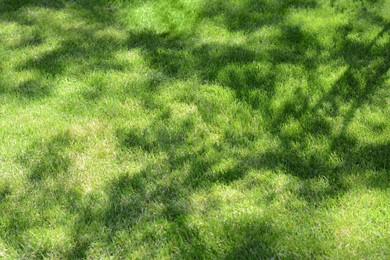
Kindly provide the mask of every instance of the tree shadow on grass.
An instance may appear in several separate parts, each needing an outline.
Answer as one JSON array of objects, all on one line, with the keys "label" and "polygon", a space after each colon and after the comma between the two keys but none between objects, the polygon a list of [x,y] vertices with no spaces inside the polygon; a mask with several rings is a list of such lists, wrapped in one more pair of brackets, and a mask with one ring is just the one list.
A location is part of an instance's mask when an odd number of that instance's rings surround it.
[{"label": "tree shadow on grass", "polygon": [[[20,35],[20,39],[16,38],[8,48],[18,55],[22,54],[29,57],[12,68],[10,75],[14,73],[35,72],[34,78],[14,87],[10,79],[5,78],[0,87],[0,94],[11,94],[17,98],[19,97],[33,99],[49,96],[57,86],[48,84],[45,82],[61,79],[67,76],[84,75],[94,71],[124,70],[123,66],[117,62],[112,61],[113,53],[125,47],[120,39],[116,38],[115,29],[118,25],[113,12],[110,8],[111,4],[105,1],[12,1],[2,0],[0,4],[2,11],[0,19],[6,22],[12,22],[27,31]],[[48,26],[45,15],[64,10],[69,16],[68,20],[73,18],[86,23],[85,27],[54,23]],[[54,36],[58,38],[58,42],[54,44],[47,42]],[[24,13],[32,8],[40,8],[30,15]],[[33,50],[38,50],[36,55],[25,55]],[[93,94],[88,96],[93,100],[95,95]]]},{"label": "tree shadow on grass", "polygon": [[51,8],[57,9],[64,8],[65,6],[65,1],[61,0],[46,1],[44,0],[19,0],[15,1],[11,0],[1,0],[0,3],[1,8],[4,13],[13,12],[15,12],[22,8],[36,7]]},{"label": "tree shadow on grass", "polygon": [[[60,176],[66,174],[71,164],[71,159],[66,155],[65,151],[71,143],[71,139],[68,133],[63,134],[55,137],[48,142],[42,145],[37,146],[33,146],[30,153],[25,154],[21,159],[22,163],[26,164],[31,171],[31,173],[29,176],[29,180],[33,182],[37,182],[42,181],[48,178],[55,178]],[[37,153],[39,157],[35,159],[31,159],[35,157]]]},{"label": "tree shadow on grass", "polygon": [[[137,232],[142,232],[135,241],[127,245],[121,244],[124,255],[133,253],[137,251],[137,246],[149,246],[146,254],[150,257],[158,257],[162,246],[172,242],[179,251],[167,253],[171,256],[175,255],[194,258],[204,255],[207,249],[196,229],[189,226],[186,222],[186,217],[189,211],[187,198],[188,192],[184,187],[175,182],[168,184],[164,183],[164,173],[157,172],[153,169],[143,171],[133,175],[123,174],[109,184],[106,188],[108,195],[108,202],[102,210],[98,211],[92,207],[86,206],[79,212],[77,222],[73,231],[74,246],[67,256],[71,258],[82,258],[87,257],[92,245],[98,240],[106,244],[108,248],[112,247],[121,236],[130,236]],[[96,225],[106,230],[104,237],[94,235],[94,230],[89,227]],[[160,232],[152,231],[150,225],[154,226],[159,224],[164,227]],[[168,238],[180,238],[176,241],[169,241]]]},{"label": "tree shadow on grass", "polygon": [[0,81],[0,95],[5,94],[21,98],[22,99],[24,98],[30,100],[38,100],[45,97],[49,96],[51,94],[51,90],[48,84],[35,79],[31,79],[25,81],[14,87],[15,86],[8,86],[5,82],[3,85]]},{"label": "tree shadow on grass", "polygon": [[[73,214],[78,213],[76,209],[82,198],[81,194],[77,187],[73,187],[70,182],[69,170],[73,163],[72,159],[67,152],[70,148],[71,144],[75,139],[70,136],[69,132],[63,132],[46,141],[38,142],[34,143],[27,151],[18,156],[18,160],[27,170],[28,174],[22,191],[16,191],[14,187],[10,187],[4,191],[4,196],[0,202],[5,206],[0,214],[2,220],[6,221],[7,225],[2,227],[3,234],[1,236],[12,249],[18,252],[18,257],[27,257],[42,258],[64,254],[65,248],[56,248],[55,234],[51,233],[56,229],[54,227],[59,228],[71,218]],[[45,236],[38,239],[40,232],[48,232]],[[7,195],[13,195],[12,199]]]},{"label": "tree shadow on grass", "polygon": [[[379,173],[366,181],[370,187],[387,189],[389,166],[389,144],[363,144],[346,130],[357,110],[370,101],[370,97],[385,84],[385,78],[389,68],[389,42],[379,47],[374,45],[377,38],[388,33],[388,24],[377,18],[383,29],[371,43],[365,44],[351,41],[343,36],[341,47],[331,52],[342,59],[349,68],[314,105],[310,100],[310,94],[298,87],[276,113],[271,107],[271,100],[276,97],[277,67],[282,64],[300,67],[307,73],[314,73],[320,61],[305,54],[306,48],[321,50],[322,46],[310,35],[299,27],[290,25],[284,20],[289,8],[302,7],[316,8],[315,1],[289,1],[277,2],[247,1],[240,5],[231,5],[221,1],[209,1],[203,13],[203,18],[214,20],[232,31],[252,32],[267,24],[276,26],[285,33],[278,40],[278,46],[270,51],[255,49],[247,44],[213,43],[194,44],[192,37],[147,31],[129,31],[125,42],[95,38],[97,29],[73,30],[58,48],[20,66],[20,70],[37,70],[44,75],[55,78],[65,74],[68,63],[74,64],[86,59],[88,64],[78,66],[79,71],[90,72],[90,66],[101,70],[122,69],[119,65],[106,62],[116,50],[138,48],[150,67],[163,75],[161,80],[145,90],[151,95],[139,96],[140,101],[148,102],[161,93],[152,86],[161,86],[165,82],[198,78],[203,83],[220,85],[234,93],[236,101],[247,103],[250,113],[260,113],[265,119],[265,131],[279,142],[276,148],[259,152],[250,145],[260,139],[256,134],[244,133],[239,136],[231,129],[223,129],[223,145],[202,143],[209,135],[191,115],[183,119],[171,118],[169,111],[155,120],[145,129],[117,128],[118,151],[125,161],[129,154],[136,153],[143,159],[162,157],[162,162],[150,162],[144,169],[132,174],[124,173],[104,187],[109,199],[97,209],[93,209],[93,199],[65,189],[60,182],[55,190],[46,189],[44,183],[48,180],[66,181],[73,160],[66,153],[73,142],[68,135],[60,135],[45,143],[34,146],[21,162],[29,171],[29,185],[38,189],[38,201],[44,201],[50,194],[49,205],[65,205],[66,211],[77,219],[71,234],[72,248],[63,254],[71,258],[88,257],[89,250],[98,242],[103,243],[110,250],[119,236],[160,221],[169,224],[163,234],[146,233],[135,242],[145,246],[167,237],[175,238],[176,250],[167,254],[189,258],[215,257],[219,254],[209,250],[199,230],[189,225],[186,219],[191,212],[191,195],[201,191],[208,192],[215,185],[228,186],[243,179],[250,170],[280,170],[299,179],[305,186],[298,195],[310,204],[320,204],[349,190],[343,178],[359,171],[374,171]],[[231,233],[238,230],[243,234],[233,242],[237,244],[222,255],[227,258],[253,257],[259,258],[279,256],[277,239],[285,235],[259,219],[258,223],[243,223],[238,228],[229,230],[234,224],[229,223],[224,226]],[[23,216],[23,211],[15,210],[7,232],[15,234],[46,222],[40,219],[27,225],[29,216]],[[20,1],[15,6],[9,1],[0,1],[9,13],[23,7],[36,6],[50,8],[63,8],[65,1]],[[50,91],[37,87],[41,82],[31,81],[19,88],[23,95],[34,96],[46,95]],[[104,86],[97,85],[83,92],[84,99],[97,102],[106,91]],[[329,187],[319,192],[310,186],[310,180],[323,177],[329,181]],[[111,12],[104,8],[94,21],[103,27],[113,20],[101,22]],[[291,134],[282,127],[294,120],[302,128]],[[328,118],[341,118],[341,129],[335,132]],[[22,236],[8,237],[13,245],[28,244]],[[100,0],[93,9],[89,9],[92,2],[79,2],[86,12],[99,9]],[[167,109],[166,105],[157,103],[148,107],[150,112]],[[167,241],[151,249],[151,256],[159,257],[159,250]],[[322,144],[323,138],[327,140],[319,150],[310,149],[313,144]],[[92,205],[74,206],[89,198]],[[340,159],[341,163],[333,164],[329,161],[332,156]],[[48,208],[37,202],[37,207],[44,213]],[[212,118],[216,118],[215,111],[204,111]],[[0,194],[2,200],[7,200],[9,191]],[[50,251],[44,248],[40,253],[44,257]],[[346,113],[340,107],[349,105]],[[210,211],[219,209],[216,204]],[[22,201],[30,201],[27,195]],[[96,235],[97,230],[106,230]],[[219,17],[222,12],[226,17]],[[88,42],[86,47],[81,42]]]},{"label": "tree shadow on grass", "polygon": [[[249,169],[259,169],[282,170],[297,177],[306,185],[299,195],[312,205],[321,205],[329,200],[340,196],[349,190],[349,184],[345,181],[348,176],[370,171],[378,173],[365,184],[369,187],[382,189],[388,187],[383,181],[388,183],[389,162],[388,158],[389,148],[387,144],[364,144],[347,130],[357,111],[370,101],[371,97],[384,87],[390,63],[389,51],[390,47],[389,42],[380,46],[376,45],[377,40],[388,32],[388,24],[378,17],[376,20],[382,28],[378,35],[368,43],[353,42],[347,38],[348,32],[343,35],[341,48],[333,50],[333,54],[343,59],[348,68],[326,93],[315,103],[310,102],[310,95],[298,88],[277,114],[269,109],[269,100],[275,96],[274,90],[275,74],[273,66],[281,63],[292,64],[304,67],[309,73],[314,73],[319,61],[314,58],[305,57],[304,50],[308,47],[321,48],[318,43],[309,43],[312,36],[306,34],[298,27],[283,26],[291,35],[283,36],[281,48],[273,50],[268,58],[242,45],[233,46],[205,44],[193,47],[179,44],[167,45],[159,43],[169,39],[169,35],[147,34],[130,37],[129,46],[141,47],[145,56],[149,59],[150,65],[162,71],[170,77],[182,79],[194,74],[206,82],[219,83],[234,90],[238,99],[249,103],[254,110],[264,111],[263,115],[268,116],[269,132],[281,142],[276,150],[259,153],[253,152],[251,155],[237,158],[238,164],[226,173],[233,178],[226,182],[241,179]],[[209,178],[207,173],[220,159],[212,162],[194,153],[186,157],[170,156],[172,165],[189,164],[191,169],[186,187],[198,188],[207,183],[223,183],[223,177]],[[291,135],[284,133],[282,127],[290,120],[295,120],[302,128],[298,133]],[[309,186],[310,180],[324,178],[329,182],[328,188],[319,191]],[[152,151],[155,144],[145,144],[140,136],[135,137],[130,133],[127,137],[135,142],[135,146],[143,147],[147,152]],[[328,119],[341,118],[341,128],[336,132]],[[259,69],[252,63],[266,61],[263,71]],[[250,89],[263,91],[263,95],[253,97]],[[311,146],[322,142],[323,147],[319,151],[313,150]],[[337,157],[342,163],[335,164],[331,162],[331,157]],[[231,145],[238,147],[240,143],[233,138]],[[289,46],[290,51],[283,50],[285,46]],[[232,255],[241,252],[238,248]],[[350,106],[346,111],[340,108]],[[136,38],[136,44],[131,40]],[[129,145],[125,141],[124,146]],[[261,250],[257,250],[262,255]]]},{"label": "tree shadow on grass", "polygon": [[297,1],[293,0],[281,1],[259,1],[255,0],[237,1],[231,1],[211,0],[206,3],[203,9],[202,18],[210,19],[216,21],[224,26],[231,31],[237,31],[252,32],[259,29],[261,27],[269,25],[278,25],[284,22],[285,17],[290,8],[315,8],[317,4],[315,0],[301,0]]},{"label": "tree shadow on grass", "polygon": [[[269,59],[243,45],[232,46],[226,45],[212,45],[204,44],[199,47],[182,47],[182,44],[159,44],[169,39],[169,35],[145,34],[130,37],[129,47],[136,46],[142,48],[151,65],[173,78],[187,78],[195,74],[206,82],[217,82],[236,91],[237,96],[240,100],[247,101],[253,108],[268,112],[270,124],[270,131],[281,140],[282,146],[277,153],[259,156],[273,158],[271,168],[285,167],[288,171],[304,179],[324,175],[330,178],[337,178],[332,182],[337,186],[341,185],[340,175],[352,166],[359,167],[354,160],[360,152],[360,144],[344,131],[357,111],[378,88],[383,87],[385,76],[389,68],[389,42],[379,48],[373,45],[382,35],[388,33],[388,24],[377,18],[383,28],[376,38],[368,44],[352,42],[344,36],[343,44],[335,53],[344,59],[348,66],[347,70],[333,86],[329,92],[324,94],[316,104],[309,104],[309,95],[298,89],[290,100],[284,104],[280,112],[276,114],[269,110],[269,101],[274,95],[274,89],[275,75],[273,69],[275,64],[285,63],[289,64],[302,65],[309,71],[314,71],[316,60],[305,58],[304,51],[309,45],[313,45],[312,37],[305,35],[299,27],[283,26],[287,33],[282,38],[282,47],[271,52]],[[296,141],[301,144],[300,149],[308,149],[307,138],[312,137],[327,136],[331,143],[327,155],[335,153],[346,159],[347,168],[337,169],[326,165],[323,155],[301,155],[290,145]],[[297,137],[284,136],[281,132],[281,126],[289,119],[297,120],[302,126],[301,136]],[[326,117],[334,118],[343,117],[342,130],[335,136]],[[344,115],[337,111],[340,105],[352,104],[348,112]],[[332,107],[332,114],[323,113],[323,107]],[[262,67],[256,67],[253,63],[263,61],[268,62]],[[289,46],[287,52],[283,50],[283,46]],[[380,159],[386,161],[386,158]]]}]

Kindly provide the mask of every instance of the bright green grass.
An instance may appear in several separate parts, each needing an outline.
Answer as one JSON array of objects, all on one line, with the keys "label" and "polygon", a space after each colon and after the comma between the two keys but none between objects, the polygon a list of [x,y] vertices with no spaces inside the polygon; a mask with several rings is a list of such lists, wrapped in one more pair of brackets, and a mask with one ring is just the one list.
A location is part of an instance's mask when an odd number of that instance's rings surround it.
[{"label": "bright green grass", "polygon": [[390,259],[390,221],[390,1],[312,0],[111,0],[0,0],[0,258],[207,258],[375,258]]}]

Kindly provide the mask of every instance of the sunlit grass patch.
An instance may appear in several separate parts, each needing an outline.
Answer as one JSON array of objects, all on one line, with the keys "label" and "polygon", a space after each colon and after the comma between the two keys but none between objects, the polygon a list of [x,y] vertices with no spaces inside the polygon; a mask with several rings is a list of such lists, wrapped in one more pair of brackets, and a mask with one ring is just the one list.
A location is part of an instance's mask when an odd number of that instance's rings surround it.
[{"label": "sunlit grass patch", "polygon": [[[375,247],[375,256],[379,258],[386,258],[388,255],[387,249],[383,247],[387,240],[389,235],[388,231],[382,230],[382,227],[387,226],[386,205],[389,198],[387,191],[369,190],[363,189],[358,191],[354,190],[344,196],[340,202],[342,206],[334,212],[335,234],[336,238],[339,244],[339,248],[343,248],[342,252],[335,254],[339,256],[356,256],[361,254],[366,255]],[[372,222],[373,225],[367,224]]]}]

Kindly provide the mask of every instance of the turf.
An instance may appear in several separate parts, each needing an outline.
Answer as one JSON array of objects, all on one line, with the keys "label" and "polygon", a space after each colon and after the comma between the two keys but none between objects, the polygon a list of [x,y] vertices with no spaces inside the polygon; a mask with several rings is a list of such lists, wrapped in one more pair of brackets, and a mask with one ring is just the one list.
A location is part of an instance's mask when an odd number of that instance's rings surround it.
[{"label": "turf", "polygon": [[386,0],[155,0],[99,0],[0,0],[0,258],[189,258],[202,259],[227,258],[352,258],[389,259],[390,231],[390,31],[390,1]]}]

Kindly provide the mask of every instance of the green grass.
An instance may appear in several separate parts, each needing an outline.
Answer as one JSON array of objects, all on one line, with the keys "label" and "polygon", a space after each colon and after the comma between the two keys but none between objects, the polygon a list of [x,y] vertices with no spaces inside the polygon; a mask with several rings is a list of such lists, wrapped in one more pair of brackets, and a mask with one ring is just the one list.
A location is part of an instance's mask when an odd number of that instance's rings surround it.
[{"label": "green grass", "polygon": [[390,1],[386,0],[206,0],[0,0],[0,258],[200,258],[349,258],[390,259],[390,230]]}]

